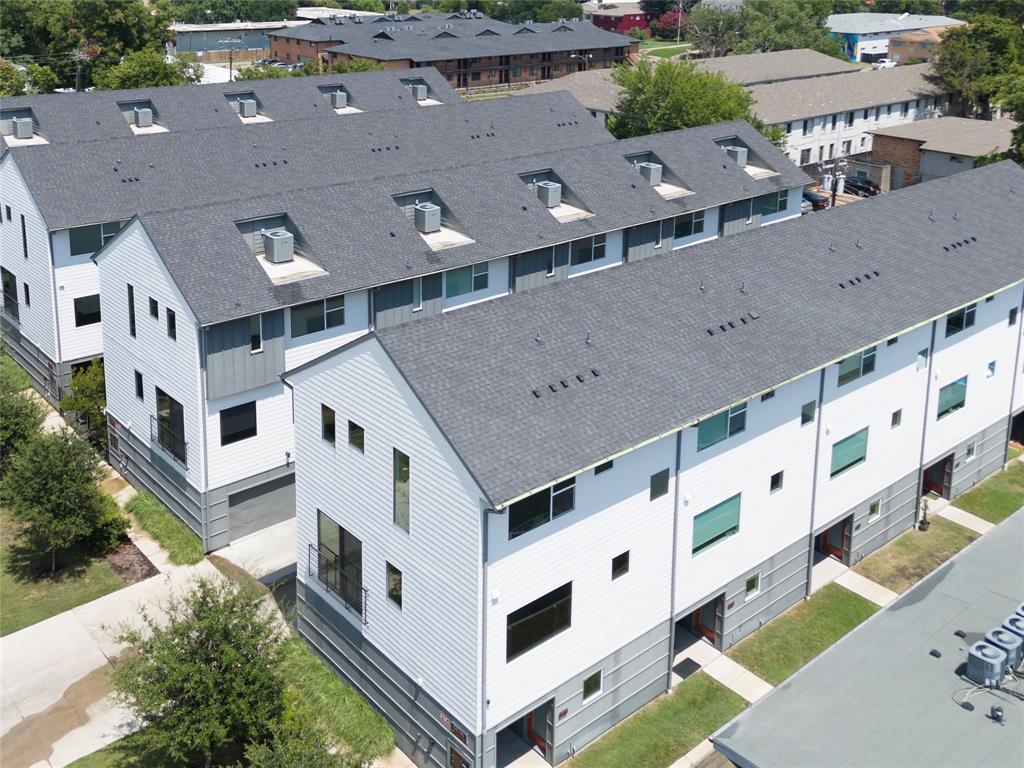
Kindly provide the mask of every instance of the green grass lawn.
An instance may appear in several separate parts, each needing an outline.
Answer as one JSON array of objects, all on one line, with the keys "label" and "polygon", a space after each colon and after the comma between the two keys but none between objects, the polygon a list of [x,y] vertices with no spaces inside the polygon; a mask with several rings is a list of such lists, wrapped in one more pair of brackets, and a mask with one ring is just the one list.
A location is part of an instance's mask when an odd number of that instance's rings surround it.
[{"label": "green grass lawn", "polygon": [[968,492],[956,498],[952,503],[958,508],[996,524],[1008,517],[1024,505],[1024,463],[1016,462],[1007,469],[998,473],[987,479]]},{"label": "green grass lawn", "polygon": [[21,391],[32,386],[28,373],[17,364],[11,357],[6,354],[0,354],[0,391]]},{"label": "green grass lawn", "polygon": [[163,764],[161,760],[154,758],[147,759],[141,752],[137,746],[136,739],[133,735],[129,735],[69,764],[68,768],[162,768]]},{"label": "green grass lawn", "polygon": [[1017,448],[1013,446],[1009,446],[1008,448],[1006,461],[1011,461],[1021,455],[1022,452],[1024,452],[1021,448]]},{"label": "green grass lawn", "polygon": [[690,51],[692,47],[688,44],[673,45],[649,48],[643,51],[644,54],[661,58],[669,58]]},{"label": "green grass lawn", "polygon": [[773,685],[778,685],[805,664],[821,653],[876,611],[878,606],[835,583],[822,588],[809,599],[796,605],[728,650],[726,654],[751,671]]},{"label": "green grass lawn", "polygon": [[853,570],[868,578],[898,593],[902,593],[979,536],[975,533],[944,518],[932,515],[930,529],[925,532],[912,528],[862,560]]},{"label": "green grass lawn", "polygon": [[714,731],[744,709],[746,703],[744,699],[702,672],[698,672],[679,684],[671,694],[659,698],[614,728],[582,751],[568,765],[572,768],[665,768],[684,755]]},{"label": "green grass lawn", "polygon": [[126,506],[127,511],[135,518],[139,525],[155,539],[168,551],[171,561],[176,564],[193,564],[201,560],[204,554],[201,541],[188,526],[176,517],[160,502],[148,492],[143,491],[130,500]]},{"label": "green grass lawn", "polygon": [[75,560],[53,578],[49,576],[50,553],[38,553],[27,550],[17,539],[19,526],[11,517],[8,511],[0,508],[0,606],[0,635],[6,635],[124,587],[124,581],[103,558]]}]

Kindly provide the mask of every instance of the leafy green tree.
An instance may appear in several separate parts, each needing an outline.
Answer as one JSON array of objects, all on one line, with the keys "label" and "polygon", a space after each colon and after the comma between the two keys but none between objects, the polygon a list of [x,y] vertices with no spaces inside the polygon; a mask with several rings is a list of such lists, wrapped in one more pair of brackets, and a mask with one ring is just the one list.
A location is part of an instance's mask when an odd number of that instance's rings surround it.
[{"label": "leafy green tree", "polygon": [[638,27],[631,27],[628,31],[628,36],[634,39],[642,41],[646,39],[646,35],[642,29]]},{"label": "leafy green tree", "polygon": [[96,446],[101,455],[105,454],[107,441],[106,428],[106,410],[104,365],[101,358],[94,358],[86,367],[73,373],[69,394],[62,399],[60,404],[63,411],[72,413],[85,425],[89,439]]},{"label": "leafy green tree", "polygon": [[980,15],[970,25],[949,28],[943,32],[941,41],[936,51],[937,58],[933,65],[935,73],[945,90],[960,102],[963,115],[978,112],[987,113],[993,96],[999,88],[1005,74],[1016,70],[1024,61],[1024,32],[1013,22],[996,16]]},{"label": "leafy green tree", "polygon": [[535,21],[543,23],[557,21],[560,19],[577,19],[582,17],[580,6],[575,0],[550,0],[539,7],[534,18]]},{"label": "leafy green tree", "polygon": [[164,607],[164,621],[142,609],[141,626],[126,628],[117,639],[135,652],[115,669],[112,683],[129,709],[146,725],[136,735],[142,751],[161,758],[161,764],[186,765],[228,765],[242,758],[246,745],[266,743],[284,711],[284,684],[278,673],[283,651],[283,632],[258,590],[242,587],[233,582],[200,580],[185,596],[172,598]]},{"label": "leafy green tree", "polygon": [[154,49],[145,49],[128,54],[121,63],[107,69],[102,69],[95,74],[93,80],[98,90],[106,90],[191,84],[201,79],[204,69],[193,54],[183,54],[176,57],[174,61],[168,62],[161,51]]},{"label": "leafy green tree", "polygon": [[236,20],[261,22],[295,18],[298,4],[297,0],[170,0],[169,9],[172,18],[178,21],[190,23],[206,23],[229,22]]},{"label": "leafy green tree", "polygon": [[7,60],[0,59],[0,97],[8,97],[25,94],[26,81],[24,73]]},{"label": "leafy green tree", "polygon": [[19,447],[37,434],[45,418],[44,409],[38,403],[18,392],[5,391],[0,393],[0,478],[5,475]]},{"label": "leafy green tree", "polygon": [[650,27],[652,34],[663,40],[675,40],[681,37],[682,33],[685,29],[684,25],[685,15],[681,14],[676,11],[669,11],[651,22]]},{"label": "leafy green tree", "polygon": [[975,166],[985,165],[1008,159],[1013,160],[1024,167],[1024,64],[1020,64],[996,78],[996,92],[993,100],[1000,105],[1003,112],[1011,116],[1018,123],[1012,134],[1012,142],[1008,151],[995,153],[975,159]]},{"label": "leafy green tree", "polygon": [[48,66],[32,63],[26,65],[26,85],[28,93],[37,94],[44,94],[53,93],[59,85],[58,79],[55,73]]},{"label": "leafy green tree", "polygon": [[715,57],[725,55],[732,51],[739,42],[740,24],[740,16],[738,12],[717,6],[703,4],[693,8],[685,20],[684,25],[687,40],[694,44],[705,57]]},{"label": "leafy green tree", "polygon": [[340,751],[332,751],[332,744],[325,729],[320,724],[312,708],[293,695],[286,695],[286,705],[282,718],[271,726],[270,738],[264,743],[253,743],[247,746],[245,753],[247,765],[236,768],[363,768],[364,763]]},{"label": "leafy green tree", "polygon": [[51,571],[56,571],[58,553],[82,543],[94,535],[104,513],[104,497],[96,485],[100,477],[98,458],[89,445],[68,429],[55,433],[39,433],[23,441],[11,460],[2,482],[3,497],[15,518],[25,524],[24,534],[31,546],[51,553]]},{"label": "leafy green tree", "polygon": [[830,0],[747,0],[740,14],[742,31],[740,42],[733,48],[736,53],[764,52],[808,48],[839,58],[845,59],[839,42],[828,33],[825,22],[831,11],[832,5]]},{"label": "leafy green tree", "polygon": [[236,77],[237,80],[250,80],[275,79],[289,76],[292,73],[285,69],[266,64],[256,65],[255,64],[240,68],[237,72]]}]

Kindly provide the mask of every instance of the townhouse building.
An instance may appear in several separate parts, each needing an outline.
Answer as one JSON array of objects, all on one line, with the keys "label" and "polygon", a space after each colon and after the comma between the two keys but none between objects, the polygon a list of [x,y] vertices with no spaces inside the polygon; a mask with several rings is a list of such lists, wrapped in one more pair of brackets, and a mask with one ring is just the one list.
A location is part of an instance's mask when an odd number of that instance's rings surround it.
[{"label": "townhouse building", "polygon": [[[315,153],[304,164],[328,163],[322,185],[135,216],[96,257],[105,318],[103,323],[111,461],[132,481],[152,490],[214,549],[249,532],[293,516],[295,459],[291,395],[279,375],[367,332],[442,314],[507,294],[571,280],[580,275],[800,216],[801,187],[811,181],[747,123],[733,122],[617,142],[567,94],[550,95],[418,111],[397,128],[388,116],[364,120],[339,142],[346,148],[335,163]],[[250,154],[218,146],[214,169],[225,177]],[[289,179],[298,160],[289,152],[289,170],[276,171]],[[267,149],[265,160],[283,156]]]},{"label": "townhouse building", "polygon": [[[301,188],[344,167],[346,159],[324,151],[353,128],[345,121],[381,120],[380,115],[398,110],[419,110],[422,104],[459,104],[456,94],[432,68],[415,72],[380,72],[206,85],[5,98],[0,106],[0,265],[3,281],[3,309],[0,319],[9,352],[27,369],[43,396],[56,404],[68,390],[73,370],[103,353],[99,275],[91,258],[137,212],[224,200],[248,189],[264,189],[272,179],[277,188]],[[422,84],[422,100],[410,91],[409,84]],[[333,109],[331,99],[344,99],[344,108]]]},{"label": "townhouse building", "polygon": [[1003,465],[1008,431],[1024,419],[1024,364],[1020,315],[1024,306],[1024,170],[1007,161],[663,258],[652,258],[442,316],[374,331],[284,374],[293,394],[297,465],[298,627],[310,642],[386,714],[396,728],[399,745],[419,766],[502,766],[529,749],[551,764],[561,762],[673,684],[677,642],[693,633],[723,650],[809,594],[810,573],[819,558],[834,557],[850,565],[914,524],[923,491],[950,498]]},{"label": "townhouse building", "polygon": [[965,25],[965,21],[945,16],[912,14],[905,12],[900,14],[863,12],[832,14],[825,20],[831,36],[838,40],[844,52],[851,61],[872,62],[891,56],[891,39],[909,33],[924,31],[939,34],[951,27]]}]

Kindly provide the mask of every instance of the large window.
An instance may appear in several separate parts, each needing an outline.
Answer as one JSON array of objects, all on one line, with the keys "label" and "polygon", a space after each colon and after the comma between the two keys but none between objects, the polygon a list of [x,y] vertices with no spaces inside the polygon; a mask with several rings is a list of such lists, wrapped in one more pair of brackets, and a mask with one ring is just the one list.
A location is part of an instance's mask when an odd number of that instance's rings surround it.
[{"label": "large window", "polygon": [[489,262],[483,262],[445,272],[445,294],[447,298],[453,298],[477,291],[485,290],[489,283]]},{"label": "large window", "polygon": [[509,535],[510,540],[546,523],[553,519],[574,509],[575,497],[575,478],[570,478],[514,503],[510,506],[508,515]]},{"label": "large window", "polygon": [[73,256],[91,254],[98,251],[121,230],[122,223],[118,221],[94,225],[73,228],[69,230],[70,254]]},{"label": "large window", "polygon": [[342,600],[346,606],[362,617],[364,606],[362,582],[362,545],[361,541],[321,511],[317,510],[318,518],[317,569],[315,574],[322,585],[330,592]]},{"label": "large window", "polygon": [[101,321],[100,302],[100,297],[98,293],[90,296],[85,296],[74,299],[74,306],[75,326],[80,327],[99,323]]},{"label": "large window", "polygon": [[937,418],[940,419],[960,409],[965,405],[967,382],[967,375],[939,389]]},{"label": "large window", "polygon": [[716,505],[694,517],[693,524],[693,536],[692,553],[695,554],[728,537],[738,532],[741,501],[740,493]]},{"label": "large window", "polygon": [[747,403],[742,403],[702,421],[698,424],[697,451],[703,450],[727,438],[745,430],[746,414]]},{"label": "large window", "polygon": [[184,421],[182,405],[159,388],[155,388],[157,404],[157,435],[159,444],[180,462],[187,465],[187,445],[184,438]]},{"label": "large window", "polygon": [[674,224],[674,239],[680,239],[703,233],[705,221],[705,211],[701,210],[675,217]]},{"label": "large window", "polygon": [[572,581],[511,613],[507,617],[506,660],[510,661],[571,626]]},{"label": "large window", "polygon": [[947,338],[953,335],[973,326],[975,322],[976,308],[976,303],[946,315],[945,334]]},{"label": "large window", "polygon": [[305,335],[344,325],[345,319],[345,296],[341,295],[292,307],[290,311],[291,321],[291,337],[296,338]]},{"label": "large window", "polygon": [[220,413],[220,439],[222,447],[257,435],[256,403],[253,401],[219,411]]},{"label": "large window", "polygon": [[860,353],[851,356],[840,361],[838,375],[838,385],[842,386],[874,371],[875,367],[876,347],[872,346]]},{"label": "large window", "polygon": [[408,532],[410,527],[410,457],[397,449],[393,449],[393,522]]},{"label": "large window", "polygon": [[606,234],[600,234],[572,242],[570,261],[570,265],[575,266],[599,260],[604,258],[606,254]]},{"label": "large window", "polygon": [[760,211],[762,216],[772,215],[787,209],[788,201],[788,191],[784,191],[775,192],[764,195],[759,198]]},{"label": "large window", "polygon": [[833,444],[832,451],[830,476],[834,477],[851,468],[858,465],[866,460],[869,428],[865,428]]}]

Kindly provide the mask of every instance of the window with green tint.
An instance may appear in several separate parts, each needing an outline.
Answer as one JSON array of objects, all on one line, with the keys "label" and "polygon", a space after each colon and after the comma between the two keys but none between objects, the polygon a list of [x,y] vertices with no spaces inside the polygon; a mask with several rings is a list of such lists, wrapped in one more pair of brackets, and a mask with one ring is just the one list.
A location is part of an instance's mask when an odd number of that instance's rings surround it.
[{"label": "window with green tint", "polygon": [[397,449],[393,449],[393,521],[408,533],[410,526],[410,457]]},{"label": "window with green tint", "polygon": [[833,444],[830,476],[834,477],[866,460],[868,437],[869,428],[865,428]]},{"label": "window with green tint", "polygon": [[838,382],[839,386],[849,383],[875,370],[876,347],[870,347],[862,352],[840,361],[839,365]]},{"label": "window with green tint", "polygon": [[291,317],[291,336],[294,338],[324,330],[323,301],[312,302],[292,307],[290,311]]},{"label": "window with green tint", "polygon": [[816,401],[811,401],[803,405],[801,409],[801,426],[814,422],[816,409]]},{"label": "window with green tint", "polygon": [[940,419],[958,410],[964,406],[966,397],[967,379],[967,375],[939,389],[937,418]]},{"label": "window with green tint", "polygon": [[447,298],[453,298],[473,292],[486,289],[489,281],[489,264],[485,262],[445,272],[445,294]]},{"label": "window with green tint", "polygon": [[946,317],[945,328],[945,335],[947,338],[973,326],[975,322],[976,310],[976,304],[972,304],[966,307],[948,314]]},{"label": "window with green tint", "polygon": [[583,686],[583,700],[585,701],[589,699],[600,692],[602,687],[602,672],[598,670],[584,679]]},{"label": "window with green tint", "polygon": [[692,553],[695,554],[724,539],[738,532],[741,501],[741,493],[732,497],[697,515],[693,521],[693,538]]},{"label": "window with green tint", "polygon": [[703,450],[725,439],[745,430],[746,410],[746,403],[742,403],[702,421],[698,425],[698,451]]},{"label": "window with green tint", "polygon": [[705,210],[689,213],[675,217],[674,224],[674,239],[680,239],[703,233],[705,220]]}]

